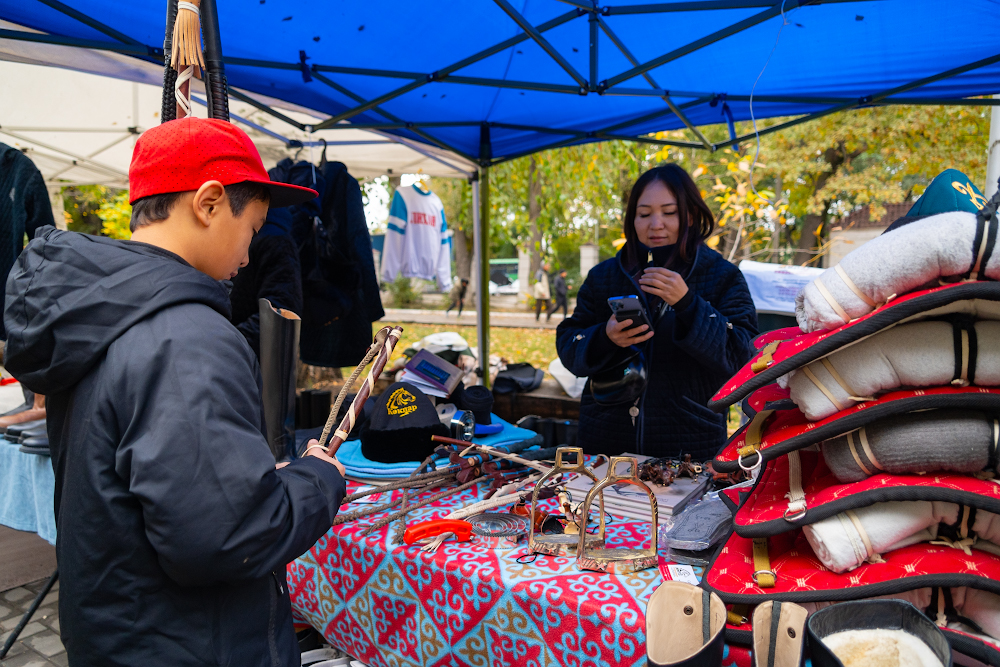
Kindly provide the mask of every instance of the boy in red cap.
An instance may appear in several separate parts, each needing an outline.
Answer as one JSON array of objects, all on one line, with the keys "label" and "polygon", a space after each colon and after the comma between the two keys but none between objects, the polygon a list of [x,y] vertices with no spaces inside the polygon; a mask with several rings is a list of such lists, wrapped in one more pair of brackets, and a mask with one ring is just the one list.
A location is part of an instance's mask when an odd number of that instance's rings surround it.
[{"label": "boy in red cap", "polygon": [[249,137],[229,122],[189,118],[165,123],[142,134],[136,145],[130,170],[133,240],[123,241],[43,228],[25,249],[8,279],[4,319],[8,333],[5,366],[29,388],[49,397],[48,430],[56,478],[57,554],[60,573],[60,627],[71,665],[240,665],[299,665],[299,656],[285,580],[285,566],[312,546],[329,529],[345,492],[342,466],[315,446],[305,457],[277,470],[266,442],[260,398],[260,376],[255,354],[229,319],[229,297],[223,283],[247,263],[248,243],[264,222],[267,209],[312,199],[315,191],[271,182]]}]

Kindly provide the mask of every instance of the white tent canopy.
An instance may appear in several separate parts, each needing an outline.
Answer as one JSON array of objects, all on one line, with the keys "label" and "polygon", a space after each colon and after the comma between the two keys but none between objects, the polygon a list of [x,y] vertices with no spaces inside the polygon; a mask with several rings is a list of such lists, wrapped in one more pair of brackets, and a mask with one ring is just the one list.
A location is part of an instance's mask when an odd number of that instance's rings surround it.
[{"label": "white tent canopy", "polygon": [[[96,184],[127,188],[127,170],[135,140],[142,131],[160,123],[162,67],[121,56],[68,47],[0,40],[0,141],[25,150],[52,186]],[[360,179],[390,174],[421,173],[433,176],[469,178],[475,171],[475,166],[446,151],[375,131],[339,129],[307,134],[297,128],[260,111],[244,101],[230,99],[231,119],[242,126],[255,142],[268,169],[284,157],[319,160],[322,140],[327,142],[327,160],[345,162],[351,174]],[[301,124],[319,123],[320,118],[307,111],[255,96],[270,106],[284,106],[283,112]],[[206,116],[205,106],[196,103],[195,115]],[[10,24],[0,21],[0,27],[18,27]],[[205,96],[194,92],[196,102]],[[92,72],[107,72],[107,77]]]}]

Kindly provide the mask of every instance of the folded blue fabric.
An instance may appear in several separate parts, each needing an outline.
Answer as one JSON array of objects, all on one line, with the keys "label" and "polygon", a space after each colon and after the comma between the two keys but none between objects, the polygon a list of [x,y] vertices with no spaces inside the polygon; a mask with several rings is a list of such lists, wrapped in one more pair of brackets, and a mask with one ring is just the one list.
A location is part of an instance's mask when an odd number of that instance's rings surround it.
[{"label": "folded blue fabric", "polygon": [[[349,476],[367,479],[396,478],[408,476],[420,466],[421,461],[403,462],[388,464],[373,461],[362,455],[360,439],[343,443],[337,453],[337,458],[344,466]],[[472,443],[496,447],[523,441],[536,436],[535,432],[515,426],[493,414],[491,423],[503,425],[501,433],[475,438]],[[446,459],[439,459],[436,464],[446,463]]]}]

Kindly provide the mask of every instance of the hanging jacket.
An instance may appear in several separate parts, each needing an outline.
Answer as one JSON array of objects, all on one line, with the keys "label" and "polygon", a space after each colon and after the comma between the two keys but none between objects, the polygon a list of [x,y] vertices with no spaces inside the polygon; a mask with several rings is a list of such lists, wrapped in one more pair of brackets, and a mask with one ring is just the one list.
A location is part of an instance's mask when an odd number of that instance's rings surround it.
[{"label": "hanging jacket", "polygon": [[[648,374],[647,386],[638,403],[638,414],[634,419],[629,412],[630,404],[603,406],[594,401],[588,384],[581,399],[579,443],[587,452],[614,455],[630,452],[659,457],[691,454],[696,461],[711,459],[726,440],[726,418],[706,408],[708,400],[753,354],[752,340],[757,333],[756,312],[742,273],[715,251],[699,244],[693,263],[684,276],[689,292],[674,308],[666,306],[654,327],[654,336],[643,345]],[[560,360],[572,374],[583,378],[613,367],[630,352],[612,343],[605,330],[612,313],[606,299],[616,296],[637,294],[649,315],[660,301],[643,291],[623,264],[624,251],[592,268],[580,289],[574,314],[557,327],[557,348]]]},{"label": "hanging jacket", "polygon": [[264,434],[258,361],[246,341],[229,321],[229,300],[225,288],[174,254],[150,245],[45,228],[30,242],[9,276],[4,316],[7,326],[6,367],[25,385],[47,397],[47,425],[55,477],[60,626],[70,665],[78,666],[203,667],[207,665],[298,666],[299,655],[285,578],[286,565],[310,548],[328,530],[345,493],[345,482],[334,466],[309,456],[277,471]]},{"label": "hanging jacket", "polygon": [[[55,224],[47,189],[43,177],[32,161],[17,148],[0,143],[0,279],[3,283],[23,248],[25,235],[30,239],[34,237],[36,230],[43,226]],[[5,329],[0,321],[0,339],[6,339]],[[0,299],[4,288],[0,285]]]},{"label": "hanging jacket", "polygon": [[451,240],[448,232],[443,205],[439,197],[432,192],[426,192],[413,185],[396,189],[392,199],[381,262],[381,274],[384,282],[393,282],[399,274],[404,277],[436,280],[439,291],[450,290],[452,284],[451,271]]},{"label": "hanging jacket", "polygon": [[372,322],[384,317],[360,187],[342,162],[329,162],[315,169],[307,162],[294,163],[286,158],[268,173],[272,180],[310,187],[318,191],[321,196],[303,205],[287,207],[292,219],[292,237],[298,248],[301,269],[303,302],[300,338],[300,358],[305,364],[327,367],[347,367],[356,365],[362,360],[372,341]]},{"label": "hanging jacket", "polygon": [[291,217],[285,208],[268,210],[266,222],[251,242],[248,253],[250,263],[240,269],[233,282],[230,298],[232,309],[232,322],[243,335],[259,358],[260,328],[258,299],[267,298],[274,307],[290,310],[301,317],[303,306],[301,275],[297,248],[291,236]]}]

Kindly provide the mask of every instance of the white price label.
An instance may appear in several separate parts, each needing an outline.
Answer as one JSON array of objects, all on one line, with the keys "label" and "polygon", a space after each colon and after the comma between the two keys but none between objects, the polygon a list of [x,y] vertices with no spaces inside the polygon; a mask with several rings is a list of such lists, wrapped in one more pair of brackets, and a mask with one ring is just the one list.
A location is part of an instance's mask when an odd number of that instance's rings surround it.
[{"label": "white price label", "polygon": [[687,583],[695,586],[699,586],[699,581],[692,567],[688,565],[680,564],[668,564],[667,568],[672,580]]}]

